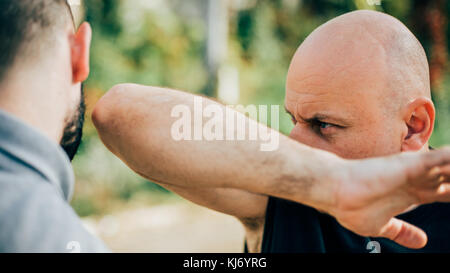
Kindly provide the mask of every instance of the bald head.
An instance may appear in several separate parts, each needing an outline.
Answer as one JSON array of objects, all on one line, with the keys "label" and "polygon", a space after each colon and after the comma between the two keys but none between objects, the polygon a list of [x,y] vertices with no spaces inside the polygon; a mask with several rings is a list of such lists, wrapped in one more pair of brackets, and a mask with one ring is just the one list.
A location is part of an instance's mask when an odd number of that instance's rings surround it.
[{"label": "bald head", "polygon": [[429,70],[425,52],[417,39],[400,21],[389,15],[380,12],[365,10],[360,10],[345,14],[327,22],[315,30],[300,46],[292,61],[288,76],[288,87],[295,84],[298,79],[306,75],[297,72],[304,69],[311,70],[311,74],[315,73],[323,75],[346,77],[351,81],[376,81],[385,85],[379,94],[398,105],[418,95],[430,96]]},{"label": "bald head", "polygon": [[[406,109],[414,99],[430,99],[429,71],[425,52],[417,39],[400,21],[384,13],[365,10],[361,10],[348,13],[333,19],[322,25],[309,35],[296,52],[289,68],[286,87],[286,107],[296,121],[311,121],[314,116],[331,116],[342,129],[356,127],[358,131],[374,134],[375,126],[381,123],[387,131],[398,125],[388,124],[387,119],[404,119]],[[393,143],[379,143],[381,139],[374,139],[364,145],[375,145],[379,151],[376,155],[391,153],[396,150],[403,137],[408,135],[407,129],[403,128],[403,133],[397,136]],[[359,146],[359,152],[352,153],[349,157],[362,157],[374,155],[374,152]],[[330,136],[329,143],[338,142],[338,128]],[[358,126],[358,122],[373,123],[372,129]],[[353,136],[366,138],[362,134]],[[350,145],[348,149],[355,148]]]}]

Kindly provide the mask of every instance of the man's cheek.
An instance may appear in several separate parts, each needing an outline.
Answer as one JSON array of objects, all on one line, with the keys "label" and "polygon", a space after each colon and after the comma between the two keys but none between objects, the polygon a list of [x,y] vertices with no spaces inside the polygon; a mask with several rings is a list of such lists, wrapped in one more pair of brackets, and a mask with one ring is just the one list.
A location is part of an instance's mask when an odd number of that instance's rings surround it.
[{"label": "man's cheek", "polygon": [[377,148],[370,143],[370,139],[362,137],[349,137],[345,139],[337,142],[336,142],[334,146],[334,153],[343,158],[350,159],[358,159],[376,156],[373,150]]}]

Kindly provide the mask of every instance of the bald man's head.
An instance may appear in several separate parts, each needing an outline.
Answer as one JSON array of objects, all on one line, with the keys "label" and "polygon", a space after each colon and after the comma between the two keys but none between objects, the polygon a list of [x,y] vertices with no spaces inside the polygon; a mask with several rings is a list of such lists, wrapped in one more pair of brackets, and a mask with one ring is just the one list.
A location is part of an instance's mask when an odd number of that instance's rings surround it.
[{"label": "bald man's head", "polygon": [[293,115],[296,125],[291,134],[292,137],[312,146],[328,150],[345,157],[355,158],[388,154],[405,150],[418,150],[425,146],[432,131],[434,119],[434,108],[430,99],[429,73],[427,60],[423,48],[411,32],[399,21],[393,17],[380,12],[362,10],[348,13],[333,19],[319,27],[307,37],[295,54],[288,72],[286,88],[286,108]]}]

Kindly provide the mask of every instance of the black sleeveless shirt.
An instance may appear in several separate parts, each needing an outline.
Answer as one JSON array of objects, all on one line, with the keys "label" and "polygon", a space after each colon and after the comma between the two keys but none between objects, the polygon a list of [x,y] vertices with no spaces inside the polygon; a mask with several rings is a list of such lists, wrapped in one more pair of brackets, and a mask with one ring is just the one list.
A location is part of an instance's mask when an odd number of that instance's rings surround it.
[{"label": "black sleeveless shirt", "polygon": [[267,208],[262,244],[262,253],[310,253],[343,252],[361,253],[378,252],[385,253],[418,252],[450,252],[450,203],[435,203],[420,206],[413,210],[402,214],[396,217],[424,229],[428,236],[428,243],[424,248],[416,250],[403,247],[388,239],[363,237],[356,234],[344,228],[332,217],[327,214],[321,213],[313,208],[297,203],[273,197],[269,197]]}]

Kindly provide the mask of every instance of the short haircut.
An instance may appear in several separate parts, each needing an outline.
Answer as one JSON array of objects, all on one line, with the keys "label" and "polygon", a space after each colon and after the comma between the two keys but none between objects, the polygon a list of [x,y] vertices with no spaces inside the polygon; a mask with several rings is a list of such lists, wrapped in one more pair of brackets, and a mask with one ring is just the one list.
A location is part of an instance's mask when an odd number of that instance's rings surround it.
[{"label": "short haircut", "polygon": [[57,29],[65,25],[71,17],[70,8],[66,0],[0,0],[0,82],[3,80],[10,67],[13,66],[18,56],[37,56],[42,53],[42,49],[51,47],[51,42]]}]

